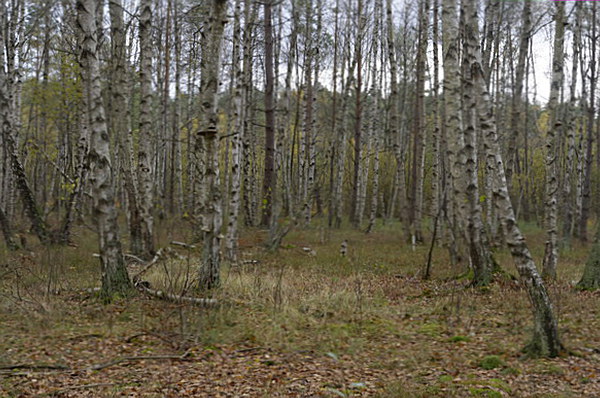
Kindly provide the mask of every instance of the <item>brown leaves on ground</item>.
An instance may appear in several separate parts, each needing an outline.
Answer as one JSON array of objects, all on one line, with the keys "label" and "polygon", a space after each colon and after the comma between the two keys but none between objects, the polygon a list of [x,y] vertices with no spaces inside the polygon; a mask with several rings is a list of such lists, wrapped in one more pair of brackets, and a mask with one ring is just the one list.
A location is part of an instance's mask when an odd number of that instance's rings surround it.
[{"label": "brown leaves on ground", "polygon": [[[59,288],[48,294],[44,264],[23,261],[14,279],[0,280],[0,397],[383,397],[600,397],[600,293],[574,291],[572,282],[580,272],[581,251],[566,253],[559,269],[560,281],[547,286],[560,317],[559,326],[569,355],[552,359],[522,359],[521,350],[531,333],[531,311],[524,291],[517,281],[502,277],[486,289],[464,289],[468,281],[450,278],[464,271],[447,265],[441,250],[436,253],[433,280],[425,282],[417,276],[427,248],[398,249],[398,238],[387,233],[373,234],[363,242],[362,235],[350,236],[349,256],[341,258],[337,250],[349,232],[343,231],[321,246],[317,238],[301,230],[275,255],[261,255],[259,251],[252,252],[252,258],[259,257],[260,263],[225,271],[223,287],[216,293],[223,306],[208,309],[159,301],[142,296],[105,305],[75,286],[92,286],[97,275],[85,267],[75,275],[66,254],[61,258],[65,279],[84,274],[81,280],[54,281]],[[156,267],[147,278],[158,289],[176,288],[190,270],[173,262]],[[318,247],[315,258],[297,254],[300,246]],[[510,270],[510,261],[504,252],[499,255],[505,270]]]},{"label": "brown leaves on ground", "polygon": [[[420,293],[400,298],[393,294],[390,303],[398,311],[395,319],[372,340],[362,339],[362,344],[343,354],[313,350],[284,350],[255,345],[194,345],[190,340],[179,346],[170,336],[153,333],[132,333],[116,325],[132,319],[125,314],[136,306],[155,307],[154,311],[176,311],[177,306],[137,299],[124,306],[117,304],[103,308],[113,314],[101,319],[115,324],[89,323],[72,331],[59,327],[53,330],[34,329],[8,317],[2,328],[2,363],[61,365],[69,369],[23,369],[1,370],[0,397],[56,396],[61,397],[110,397],[114,396],[151,397],[348,397],[375,396],[385,397],[420,396],[593,396],[600,391],[600,359],[598,330],[580,341],[580,334],[565,329],[565,337],[576,354],[555,359],[521,360],[518,348],[524,335],[519,329],[511,336],[505,335],[505,327],[522,326],[522,314],[494,313],[484,306],[469,320],[456,312],[470,300],[482,300],[490,305],[509,290],[496,285],[490,293],[456,290],[454,284],[422,284],[411,278],[382,278],[379,286],[404,286],[404,293]],[[501,366],[488,370],[481,367],[480,360],[491,353],[501,358]],[[88,370],[91,366],[119,359],[130,358],[97,371]],[[444,316],[432,316],[431,312],[417,310],[429,307],[446,311]],[[98,309],[94,303],[88,303],[88,316]],[[599,298],[591,296],[586,300],[597,304]],[[69,303],[77,302],[77,297],[70,297]]]}]

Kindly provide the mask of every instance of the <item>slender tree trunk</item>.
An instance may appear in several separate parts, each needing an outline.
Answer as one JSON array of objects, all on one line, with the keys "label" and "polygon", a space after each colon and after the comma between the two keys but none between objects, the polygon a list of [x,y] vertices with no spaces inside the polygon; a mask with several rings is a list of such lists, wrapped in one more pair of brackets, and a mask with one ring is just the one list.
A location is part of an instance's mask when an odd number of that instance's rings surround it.
[{"label": "slender tree trunk", "polygon": [[577,95],[576,91],[580,40],[581,3],[575,3],[575,20],[573,26],[573,44],[570,95],[567,118],[568,122],[566,129],[566,143],[567,147],[564,173],[564,177],[562,185],[562,203],[564,203],[563,228],[563,235],[568,242],[574,234],[574,203],[576,199],[573,195],[578,178],[576,171],[576,163],[575,159],[576,151],[576,130],[579,113],[577,109]]},{"label": "slender tree trunk", "polygon": [[140,44],[140,102],[139,133],[137,166],[138,174],[138,196],[143,250],[141,254],[145,257],[151,257],[154,252],[153,223],[153,194],[154,190],[152,164],[152,144],[153,140],[152,127],[152,110],[153,106],[152,73],[152,0],[142,0],[140,7],[139,40]]},{"label": "slender tree trunk", "polygon": [[359,195],[363,181],[361,177],[363,165],[361,161],[362,153],[362,121],[363,117],[362,88],[363,83],[362,70],[363,57],[362,50],[362,43],[366,22],[366,18],[363,14],[363,0],[357,0],[357,9],[356,20],[358,24],[357,36],[355,40],[355,56],[357,64],[356,70],[355,91],[354,97],[355,99],[354,122],[354,171],[352,201],[352,222],[355,228],[359,227],[359,223],[361,218],[358,213],[361,210],[359,204]]},{"label": "slender tree trunk", "polygon": [[[5,151],[9,158],[16,188],[20,194],[25,212],[32,225],[32,230],[43,244],[51,243],[45,222],[35,200],[34,193],[31,189],[24,167],[19,155],[16,136],[20,111],[15,96],[17,83],[15,79],[19,61],[15,59],[16,43],[12,28],[7,30],[3,27],[0,31],[0,123]],[[10,16],[6,15],[6,6],[3,2],[0,6],[0,21],[9,21],[10,26],[14,24],[13,18],[19,18],[19,10],[14,9]]]},{"label": "slender tree trunk", "polygon": [[520,135],[521,117],[523,106],[522,96],[523,94],[523,85],[525,73],[525,64],[528,53],[529,44],[531,32],[531,1],[524,1],[521,17],[522,25],[519,40],[519,48],[513,92],[511,116],[511,133],[508,140],[508,154],[506,168],[507,183],[510,191],[512,186],[512,177],[514,172],[519,173],[519,152],[517,144]]},{"label": "slender tree trunk", "polygon": [[400,130],[398,117],[399,113],[399,91],[397,78],[398,68],[396,55],[395,32],[392,20],[392,5],[391,0],[386,0],[386,21],[387,29],[388,59],[390,71],[389,119],[389,133],[393,143],[396,162],[393,190],[388,218],[393,218],[394,208],[399,196],[401,201],[400,210],[400,219],[407,235],[406,231],[408,230],[409,222],[407,211],[405,169],[405,163],[402,145],[402,134]]},{"label": "slender tree trunk", "polygon": [[[353,59],[348,61],[350,64],[347,76],[344,84],[342,90],[340,110],[338,113],[338,119],[336,123],[337,128],[336,135],[337,142],[336,169],[334,196],[334,202],[335,206],[334,211],[334,225],[337,229],[341,227],[344,204],[342,199],[344,188],[345,165],[348,145],[347,140],[347,121],[343,119],[347,112],[349,103],[349,95],[353,81],[354,73],[356,66],[356,54]],[[344,74],[345,68],[342,68],[341,79],[344,80]]]},{"label": "slender tree trunk", "polygon": [[90,103],[89,119],[91,135],[89,159],[91,163],[91,170],[90,177],[94,200],[94,215],[98,228],[102,269],[102,294],[105,299],[110,299],[116,294],[127,294],[131,286],[124,263],[119,235],[114,193],[113,174],[110,157],[110,140],[106,123],[104,108],[102,99],[99,62],[97,52],[97,34],[95,14],[97,3],[92,0],[77,0],[77,27],[82,38],[81,45],[81,59],[84,66],[83,77],[84,84]]},{"label": "slender tree trunk", "polygon": [[[479,46],[478,39],[478,27],[477,10],[471,2],[462,2],[462,9],[464,24],[463,77],[462,91],[463,99],[463,138],[458,140],[463,146],[456,149],[456,156],[453,168],[454,172],[455,197],[466,206],[461,210],[468,239],[470,261],[474,272],[472,283],[476,286],[486,285],[490,282],[494,265],[482,220],[478,181],[478,145],[477,94],[472,70],[470,66],[475,62],[476,50]],[[451,109],[446,109],[447,114],[454,111]],[[450,135],[452,130],[448,129]],[[453,92],[449,92],[449,97]]]},{"label": "slender tree trunk", "polygon": [[596,9],[597,7],[596,2],[592,2],[591,33],[590,45],[589,74],[590,83],[589,102],[587,110],[588,114],[586,148],[584,158],[585,169],[584,172],[581,212],[581,218],[579,222],[579,235],[581,240],[585,241],[588,239],[587,232],[587,226],[589,218],[591,205],[591,184],[593,156],[593,138],[596,110],[595,106],[596,92],[596,70],[597,56],[596,41],[597,32]]},{"label": "slender tree trunk", "polygon": [[273,39],[272,16],[272,7],[271,0],[267,0],[263,5],[264,9],[264,29],[265,51],[265,95],[264,99],[265,107],[265,149],[264,166],[263,189],[263,203],[261,224],[264,226],[269,226],[273,212],[273,201],[276,195],[276,189],[277,177],[275,173],[275,109],[274,86],[273,59]]},{"label": "slender tree trunk", "polygon": [[422,242],[423,238],[422,235],[423,199],[424,171],[424,162],[426,142],[425,115],[424,103],[425,89],[425,80],[428,34],[429,8],[429,0],[420,2],[419,11],[418,46],[417,50],[416,71],[417,76],[415,98],[413,126],[413,157],[411,189],[411,234],[415,242]]},{"label": "slender tree trunk", "polygon": [[545,226],[547,230],[547,238],[545,249],[542,274],[545,279],[556,279],[556,269],[558,258],[558,192],[559,188],[558,177],[558,142],[562,127],[562,120],[558,113],[558,97],[562,88],[563,78],[565,17],[564,2],[556,2],[554,49],[553,62],[552,61],[553,70],[548,110],[550,114],[550,124],[546,139],[546,170],[545,203]]},{"label": "slender tree trunk", "polygon": [[[233,51],[233,63],[235,82],[235,88],[233,101],[234,113],[234,127],[231,150],[232,154],[231,159],[231,181],[229,211],[228,223],[226,241],[226,255],[228,260],[232,263],[237,263],[238,259],[238,222],[240,206],[242,141],[244,133],[245,106],[243,102],[246,97],[245,92],[248,88],[244,86],[245,81],[244,72],[241,66],[240,52],[242,47],[241,42],[241,23],[240,19],[241,11],[241,0],[236,0],[234,12]],[[244,15],[249,15],[250,0],[245,0],[245,10]]]},{"label": "slender tree trunk", "polygon": [[198,133],[205,141],[205,173],[202,180],[207,193],[204,208],[204,221],[203,232],[204,247],[201,266],[199,272],[199,287],[204,290],[216,287],[220,284],[220,249],[222,220],[221,195],[219,177],[219,143],[218,114],[217,110],[220,60],[224,28],[226,22],[227,0],[213,0],[206,27],[203,43],[203,52],[201,62],[201,95],[200,124]]},{"label": "slender tree trunk", "polygon": [[123,6],[121,0],[110,0],[109,9],[111,20],[111,27],[112,83],[111,88],[112,99],[111,103],[110,134],[115,136],[119,148],[121,171],[123,175],[124,187],[127,199],[128,221],[130,240],[130,251],[137,255],[143,254],[143,250],[140,219],[136,177],[133,168],[131,143],[132,139],[129,129],[130,120],[127,101],[128,75],[126,67],[125,34],[123,16]]},{"label": "slender tree trunk", "polygon": [[253,151],[252,142],[254,134],[254,130],[252,124],[254,119],[253,102],[253,91],[252,87],[253,81],[253,30],[257,16],[257,3],[253,3],[245,8],[245,27],[243,35],[243,70],[245,93],[244,103],[245,107],[244,112],[244,135],[242,140],[243,150],[242,158],[243,164],[242,171],[243,185],[244,222],[246,226],[254,226],[255,222],[255,213],[253,205],[252,152]]}]

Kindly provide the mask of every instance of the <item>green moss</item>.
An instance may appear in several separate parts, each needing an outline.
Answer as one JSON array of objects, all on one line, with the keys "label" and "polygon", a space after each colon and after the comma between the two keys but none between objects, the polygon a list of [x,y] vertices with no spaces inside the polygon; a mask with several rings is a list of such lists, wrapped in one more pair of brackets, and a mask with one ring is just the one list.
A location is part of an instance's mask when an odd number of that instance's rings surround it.
[{"label": "green moss", "polygon": [[512,367],[508,367],[504,369],[503,369],[501,373],[504,375],[517,375],[521,374],[521,371],[518,369]]},{"label": "green moss", "polygon": [[448,339],[449,342],[469,342],[470,340],[470,338],[466,336],[456,335]]},{"label": "green moss", "polygon": [[453,381],[453,377],[449,375],[443,375],[439,377],[439,381],[443,383],[449,383]]},{"label": "green moss", "polygon": [[504,366],[504,363],[500,357],[496,355],[491,355],[484,357],[479,364],[480,367],[484,369],[489,370]]},{"label": "green moss", "polygon": [[500,398],[502,397],[502,395],[499,391],[492,390],[485,388],[470,388],[469,391],[472,395],[472,396],[479,397]]}]

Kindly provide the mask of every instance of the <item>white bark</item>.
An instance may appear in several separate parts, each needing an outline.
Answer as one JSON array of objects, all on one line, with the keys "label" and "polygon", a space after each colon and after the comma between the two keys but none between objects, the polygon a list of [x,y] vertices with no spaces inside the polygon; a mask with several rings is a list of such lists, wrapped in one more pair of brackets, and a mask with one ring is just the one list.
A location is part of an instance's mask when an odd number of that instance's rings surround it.
[{"label": "white bark", "polygon": [[97,48],[97,34],[95,14],[96,1],[91,0],[77,0],[77,26],[82,39],[80,56],[85,69],[83,75],[83,79],[89,102],[89,124],[91,133],[89,158],[91,163],[90,181],[92,186],[94,202],[94,217],[97,223],[98,229],[102,270],[102,295],[109,300],[114,294],[127,294],[131,286],[124,263],[119,235],[114,193],[114,171],[111,163],[110,152],[110,139],[107,128],[101,90],[101,80]]},{"label": "white bark", "polygon": [[[243,102],[247,88],[244,86],[245,80],[241,63],[240,53],[241,49],[241,24],[240,20],[241,8],[241,0],[236,0],[234,15],[234,30],[233,35],[234,55],[233,60],[235,79],[235,88],[233,101],[234,119],[234,129],[232,138],[231,155],[231,181],[228,223],[226,241],[226,253],[228,261],[232,263],[237,263],[238,259],[238,222],[240,206],[242,141],[244,134],[244,114],[245,106]],[[250,1],[245,1],[246,12],[243,14],[248,15],[248,10],[250,5]]]},{"label": "white bark", "polygon": [[151,38],[152,20],[152,0],[142,0],[140,7],[139,38],[140,44],[140,100],[139,133],[137,166],[138,172],[138,194],[141,225],[142,242],[143,246],[141,254],[145,257],[151,257],[154,251],[153,232],[153,181],[152,158],[151,154],[153,138],[152,133],[152,108],[153,104],[152,85],[152,42]]},{"label": "white bark", "polygon": [[558,256],[558,192],[559,188],[558,177],[558,140],[562,127],[562,122],[558,114],[558,102],[563,80],[564,49],[564,34],[565,30],[564,21],[564,2],[557,2],[556,7],[554,47],[554,52],[552,66],[553,71],[548,109],[550,116],[550,125],[548,129],[546,140],[546,163],[545,202],[545,225],[547,232],[543,265],[543,278],[555,279]]},{"label": "white bark", "polygon": [[[469,67],[473,72],[473,78],[475,89],[478,94],[477,107],[484,140],[484,150],[490,164],[494,164],[496,179],[494,186],[494,199],[499,217],[507,233],[506,240],[518,270],[521,282],[526,288],[532,307],[534,322],[533,337],[526,349],[529,354],[535,356],[558,356],[563,347],[559,339],[557,321],[554,315],[554,309],[542,279],[539,274],[524,238],[517,224],[513,208],[508,191],[504,165],[496,127],[496,122],[493,112],[493,107],[486,84],[482,66],[480,49],[476,46],[474,59]],[[443,0],[445,4],[455,0]]]},{"label": "white bark", "polygon": [[199,287],[203,289],[209,289],[220,285],[220,250],[222,219],[221,194],[219,178],[219,155],[218,104],[218,95],[220,60],[224,26],[226,22],[227,0],[213,0],[203,42],[203,51],[201,63],[201,97],[200,122],[198,134],[203,137],[205,144],[205,173],[202,180],[207,193],[205,197],[203,234],[204,246],[201,266],[199,272]]}]

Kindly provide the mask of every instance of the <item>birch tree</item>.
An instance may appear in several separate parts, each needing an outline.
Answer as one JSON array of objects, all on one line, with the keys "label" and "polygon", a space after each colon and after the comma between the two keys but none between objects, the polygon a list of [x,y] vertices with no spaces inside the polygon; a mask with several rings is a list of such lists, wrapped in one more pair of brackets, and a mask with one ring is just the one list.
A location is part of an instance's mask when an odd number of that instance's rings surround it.
[{"label": "birch tree", "polygon": [[[523,350],[531,356],[543,356],[556,357],[564,350],[559,337],[557,321],[551,301],[543,281],[538,272],[524,237],[519,229],[508,191],[504,165],[496,127],[496,123],[482,65],[481,51],[479,45],[477,25],[472,25],[473,46],[473,57],[467,67],[471,69],[474,88],[477,95],[477,109],[484,142],[485,154],[495,166],[494,203],[496,204],[499,217],[506,231],[506,240],[519,274],[520,280],[527,291],[532,308],[534,328],[532,338]],[[444,13],[446,13],[446,5],[451,6],[454,0],[444,0]],[[474,7],[473,12],[478,8]]]},{"label": "birch tree", "polygon": [[150,257],[154,251],[153,224],[153,198],[152,145],[152,109],[153,105],[152,82],[152,0],[141,0],[139,26],[140,60],[140,106],[138,148],[137,158],[139,207],[141,226],[142,250],[141,254],[146,257]]},{"label": "birch tree", "polygon": [[226,21],[227,0],[212,0],[210,13],[206,22],[204,38],[202,42],[201,77],[200,123],[197,134],[204,140],[205,146],[204,158],[205,162],[204,174],[202,181],[206,193],[203,218],[204,223],[202,228],[204,245],[199,275],[199,287],[204,290],[214,288],[220,284],[220,250],[222,218],[221,193],[219,178],[219,146],[218,101],[219,74],[223,34]]},{"label": "birch tree", "polygon": [[546,154],[545,205],[545,226],[547,231],[542,274],[546,279],[556,279],[556,269],[558,258],[558,192],[559,188],[558,175],[558,138],[562,130],[562,120],[558,113],[558,101],[563,82],[564,46],[565,22],[565,9],[564,2],[556,2],[554,50],[552,65],[552,77],[549,102],[547,107],[550,114],[550,122],[546,139]]},{"label": "birch tree", "polygon": [[266,0],[263,5],[264,13],[265,78],[265,95],[264,99],[265,111],[265,147],[264,164],[262,225],[267,226],[271,224],[271,219],[273,212],[273,202],[276,196],[276,190],[277,176],[275,172],[275,97],[274,93],[273,44],[272,7],[271,0]]},{"label": "birch tree", "polygon": [[107,127],[101,90],[101,81],[100,68],[97,50],[96,2],[92,0],[77,0],[77,25],[81,40],[80,58],[83,66],[83,80],[86,94],[89,99],[89,106],[90,146],[89,159],[91,164],[90,179],[93,192],[94,204],[94,217],[97,224],[98,231],[102,272],[102,295],[108,300],[116,294],[128,294],[131,286],[123,258],[118,226],[114,192],[114,170],[111,162],[110,149],[110,139]]},{"label": "birch tree", "polygon": [[[233,101],[234,113],[234,127],[231,150],[232,154],[231,159],[231,179],[229,212],[226,241],[226,255],[228,260],[233,263],[237,263],[238,241],[238,222],[240,206],[242,142],[244,134],[244,125],[245,109],[244,100],[246,96],[247,87],[245,87],[245,81],[244,72],[241,66],[241,58],[240,54],[242,49],[241,26],[241,0],[236,0],[234,8],[233,53],[232,59],[235,77],[235,88]],[[245,10],[244,15],[249,15],[250,0],[244,0],[244,6]]]},{"label": "birch tree", "polygon": [[18,42],[18,36],[15,31],[16,27],[16,22],[21,16],[23,11],[21,2],[13,2],[9,17],[6,3],[2,2],[0,6],[0,21],[4,25],[0,32],[0,121],[5,152],[8,155],[16,188],[19,192],[26,215],[31,223],[33,231],[42,244],[50,243],[50,233],[38,206],[21,158],[19,154],[16,137],[20,111],[19,102],[16,97],[18,93],[17,81],[19,62],[17,54],[24,42]]}]

